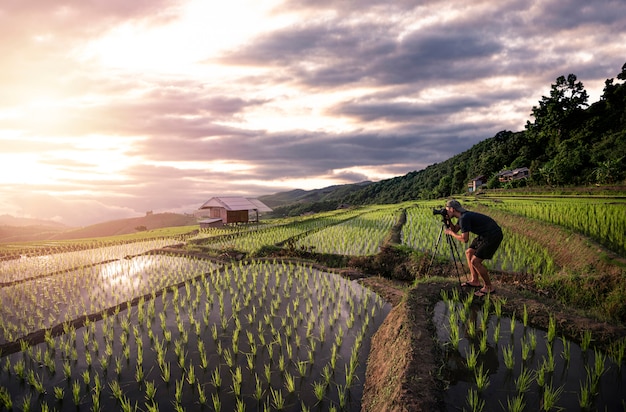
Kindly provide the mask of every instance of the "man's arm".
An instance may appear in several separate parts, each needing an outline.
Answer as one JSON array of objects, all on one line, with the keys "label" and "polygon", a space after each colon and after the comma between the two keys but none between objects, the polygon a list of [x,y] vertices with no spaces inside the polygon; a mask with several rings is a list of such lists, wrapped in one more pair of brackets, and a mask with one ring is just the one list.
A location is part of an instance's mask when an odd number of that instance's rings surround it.
[{"label": "man's arm", "polygon": [[467,243],[469,239],[469,232],[463,232],[459,234],[457,233],[459,230],[459,226],[457,225],[451,225],[450,228],[446,229],[445,233],[451,236],[464,243]]}]

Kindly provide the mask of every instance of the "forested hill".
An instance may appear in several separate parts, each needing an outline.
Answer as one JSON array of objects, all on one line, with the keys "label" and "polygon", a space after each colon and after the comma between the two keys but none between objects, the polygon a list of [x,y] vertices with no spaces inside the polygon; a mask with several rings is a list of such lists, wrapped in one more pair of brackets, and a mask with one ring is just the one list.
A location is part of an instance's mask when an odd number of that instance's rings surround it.
[{"label": "forested hill", "polygon": [[497,178],[499,172],[520,167],[529,167],[531,175],[530,179],[507,184],[542,186],[578,186],[601,184],[622,184],[626,178],[626,62],[616,79],[607,79],[601,100],[589,105],[587,91],[574,74],[559,77],[551,87],[550,96],[544,96],[531,111],[531,118],[522,132],[501,131],[494,136],[478,143],[468,150],[445,161],[405,175],[370,184],[357,190],[326,195],[323,205],[303,204],[274,208],[277,213],[292,215],[306,211],[307,207],[317,210],[333,208],[340,204],[353,204],[395,203],[407,200],[439,198],[466,192],[468,182],[479,176],[486,176],[488,188],[498,188],[500,184]]}]

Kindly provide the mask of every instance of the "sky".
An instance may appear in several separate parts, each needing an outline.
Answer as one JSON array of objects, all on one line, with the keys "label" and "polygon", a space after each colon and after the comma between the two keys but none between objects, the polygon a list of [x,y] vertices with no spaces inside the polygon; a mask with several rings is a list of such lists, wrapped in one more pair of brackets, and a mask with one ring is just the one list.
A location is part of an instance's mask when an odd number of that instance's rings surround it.
[{"label": "sky", "polygon": [[0,215],[49,219],[75,227],[142,215],[148,212],[192,213],[211,197],[229,195],[253,197],[296,189],[315,189],[332,185],[389,179],[446,160],[503,130],[522,131],[533,109],[560,75],[576,74],[594,103],[601,97],[605,79],[616,78],[626,60],[626,3],[622,0],[478,0],[398,1],[378,0],[89,0],[2,0],[0,8]]}]

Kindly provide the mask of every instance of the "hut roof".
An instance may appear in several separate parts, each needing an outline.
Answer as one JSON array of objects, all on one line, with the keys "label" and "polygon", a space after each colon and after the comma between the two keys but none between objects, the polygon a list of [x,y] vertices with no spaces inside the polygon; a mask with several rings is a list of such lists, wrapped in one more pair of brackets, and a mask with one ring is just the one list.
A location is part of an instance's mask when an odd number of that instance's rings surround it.
[{"label": "hut roof", "polygon": [[268,212],[273,210],[257,199],[241,197],[235,197],[231,196],[229,197],[214,197],[210,199],[201,206],[200,209],[206,209],[214,207],[223,208],[230,211],[247,210],[256,210],[262,212]]}]

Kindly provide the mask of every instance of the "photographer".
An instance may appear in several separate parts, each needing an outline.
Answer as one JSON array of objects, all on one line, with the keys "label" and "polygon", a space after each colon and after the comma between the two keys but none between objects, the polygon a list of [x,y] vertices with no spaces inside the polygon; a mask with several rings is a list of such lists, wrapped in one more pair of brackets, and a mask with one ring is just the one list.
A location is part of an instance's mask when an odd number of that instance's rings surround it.
[{"label": "photographer", "polygon": [[[491,283],[486,267],[482,263],[484,259],[491,259],[500,245],[503,238],[502,230],[499,226],[491,217],[475,212],[468,211],[462,207],[460,203],[454,199],[446,201],[446,209],[449,218],[457,217],[457,224],[450,223],[445,233],[465,243],[469,241],[469,232],[473,233],[477,235],[465,253],[470,270],[471,278],[468,282],[464,282],[461,286],[480,288],[474,295],[481,297],[491,293],[495,293],[495,289]],[[480,277],[483,281],[485,285],[481,288]]]}]

